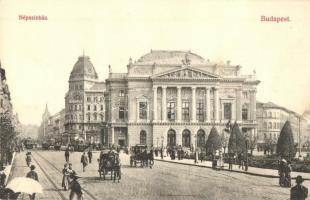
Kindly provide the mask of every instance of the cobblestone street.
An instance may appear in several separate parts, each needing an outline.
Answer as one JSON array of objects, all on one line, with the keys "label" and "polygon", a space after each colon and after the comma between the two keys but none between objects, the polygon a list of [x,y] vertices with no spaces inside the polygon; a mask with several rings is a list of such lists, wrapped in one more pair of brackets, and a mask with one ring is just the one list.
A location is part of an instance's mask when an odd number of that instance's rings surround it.
[{"label": "cobblestone street", "polygon": [[[81,152],[75,152],[70,155],[70,160],[73,164],[73,168],[81,178],[80,182],[84,190],[84,199],[160,199],[228,199],[289,199],[289,189],[278,187],[278,179],[258,177],[241,174],[222,171],[215,171],[211,169],[192,166],[187,166],[171,163],[155,161],[153,169],[147,168],[133,168],[129,166],[129,159],[127,155],[121,153],[122,167],[122,178],[119,184],[109,180],[99,179],[97,159],[99,154],[94,152],[93,161],[86,169],[86,172],[82,172],[82,167],[80,161]],[[44,188],[44,194],[37,194],[38,199],[68,199],[70,192],[62,191],[61,184],[62,177],[61,172],[64,162],[64,152],[46,151],[33,151],[33,155],[40,182]],[[25,151],[16,155],[16,159],[12,170],[12,177],[24,176],[28,171],[25,160]],[[20,199],[28,199],[28,195],[20,195]]]}]

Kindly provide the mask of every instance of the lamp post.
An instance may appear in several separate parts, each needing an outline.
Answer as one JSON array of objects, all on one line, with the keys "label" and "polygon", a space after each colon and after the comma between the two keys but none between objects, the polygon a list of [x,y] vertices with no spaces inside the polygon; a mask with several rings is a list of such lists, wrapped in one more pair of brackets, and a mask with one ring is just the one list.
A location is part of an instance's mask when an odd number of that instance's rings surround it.
[{"label": "lamp post", "polygon": [[247,133],[245,137],[246,149],[246,160],[245,167],[245,171],[248,171],[248,151],[249,139]]},{"label": "lamp post", "polygon": [[198,157],[197,153],[198,155],[197,148],[197,135],[194,135],[195,141],[195,148],[194,146],[195,150],[194,148],[195,152],[194,150],[195,154],[195,158],[194,162],[197,163],[198,163]]}]

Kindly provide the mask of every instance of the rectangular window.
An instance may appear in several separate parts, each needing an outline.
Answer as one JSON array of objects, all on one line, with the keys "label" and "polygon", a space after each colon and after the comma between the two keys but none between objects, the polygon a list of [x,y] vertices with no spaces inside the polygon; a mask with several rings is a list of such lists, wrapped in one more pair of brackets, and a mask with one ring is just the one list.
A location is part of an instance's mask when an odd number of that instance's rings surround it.
[{"label": "rectangular window", "polygon": [[79,105],[79,110],[82,110],[82,105]]},{"label": "rectangular window", "polygon": [[147,102],[139,102],[139,119],[142,119],[146,120],[147,118]]},{"label": "rectangular window", "polygon": [[87,110],[90,111],[90,105],[87,105]]},{"label": "rectangular window", "polygon": [[183,102],[182,105],[182,120],[188,121],[189,119],[189,102]]},{"label": "rectangular window", "polygon": [[75,110],[77,110],[77,105],[74,105]]},{"label": "rectangular window", "polygon": [[168,102],[167,109],[167,116],[168,120],[173,121],[175,120],[175,102]]},{"label": "rectangular window", "polygon": [[97,97],[94,97],[94,102],[97,102]]},{"label": "rectangular window", "polygon": [[232,108],[231,103],[224,103],[224,119],[229,119],[230,120],[232,115],[231,108]]},{"label": "rectangular window", "polygon": [[100,105],[100,110],[103,111],[104,110],[104,106],[102,105]]},{"label": "rectangular window", "polygon": [[248,120],[248,109],[246,108],[242,108],[242,120]]},{"label": "rectangular window", "polygon": [[120,106],[119,109],[119,119],[124,119],[125,117],[125,110],[123,106]]},{"label": "rectangular window", "polygon": [[124,90],[120,90],[119,93],[119,97],[124,97],[125,95],[125,94]]},{"label": "rectangular window", "polygon": [[87,102],[91,102],[91,97],[87,97]]},{"label": "rectangular window", "polygon": [[98,106],[94,105],[94,111],[97,111],[97,107]]},{"label": "rectangular window", "polygon": [[197,118],[199,122],[203,122],[204,120],[204,104],[202,102],[198,102],[197,105],[197,111],[196,115],[197,113]]}]

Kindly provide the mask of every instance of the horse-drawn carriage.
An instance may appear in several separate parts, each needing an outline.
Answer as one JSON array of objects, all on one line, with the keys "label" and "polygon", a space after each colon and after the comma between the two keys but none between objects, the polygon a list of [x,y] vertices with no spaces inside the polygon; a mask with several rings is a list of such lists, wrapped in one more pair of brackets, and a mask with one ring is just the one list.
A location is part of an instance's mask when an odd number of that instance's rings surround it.
[{"label": "horse-drawn carriage", "polygon": [[131,167],[135,166],[136,167],[139,162],[141,167],[147,166],[146,167],[150,166],[151,169],[154,162],[153,156],[153,152],[152,150],[148,152],[147,146],[145,145],[134,145],[136,146],[132,146],[130,150],[131,155],[130,158],[130,165]]},{"label": "horse-drawn carriage", "polygon": [[119,155],[116,151],[112,150],[102,150],[100,154],[99,163],[99,171],[100,179],[102,176],[105,181],[106,177],[106,176],[109,172],[111,176],[111,181],[113,177],[114,183],[117,177],[118,181],[118,183],[121,178],[121,166],[120,162]]}]

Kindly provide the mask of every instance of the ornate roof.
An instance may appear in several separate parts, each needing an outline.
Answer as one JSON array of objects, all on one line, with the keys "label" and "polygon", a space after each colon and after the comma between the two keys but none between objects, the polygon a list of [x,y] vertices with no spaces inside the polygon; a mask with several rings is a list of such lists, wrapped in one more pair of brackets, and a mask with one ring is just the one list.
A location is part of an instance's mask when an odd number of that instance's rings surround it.
[{"label": "ornate roof", "polygon": [[136,64],[138,64],[151,65],[155,63],[157,64],[178,65],[186,65],[190,64],[197,65],[202,65],[206,64],[206,63],[205,59],[200,56],[189,51],[178,51],[158,50],[151,50],[151,52],[139,58],[136,62]]},{"label": "ornate roof", "polygon": [[72,79],[81,78],[85,78],[98,79],[98,76],[93,65],[90,61],[90,59],[88,56],[84,56],[84,55],[79,57],[77,62],[75,64],[72,71],[71,70],[70,80]]}]

